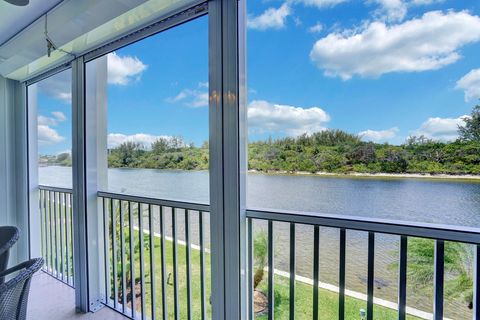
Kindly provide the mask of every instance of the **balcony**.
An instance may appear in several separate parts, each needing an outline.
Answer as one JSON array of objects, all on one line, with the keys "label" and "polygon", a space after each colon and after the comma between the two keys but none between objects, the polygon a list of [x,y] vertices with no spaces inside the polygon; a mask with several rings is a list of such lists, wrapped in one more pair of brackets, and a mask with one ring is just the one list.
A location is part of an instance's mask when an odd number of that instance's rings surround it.
[{"label": "balcony", "polygon": [[[260,210],[252,209],[247,211],[249,276],[248,285],[249,297],[248,308],[251,318],[319,318],[322,313],[335,311],[339,318],[354,319],[364,310],[366,319],[377,318],[421,319],[446,318],[442,314],[445,307],[444,284],[449,272],[445,267],[445,242],[480,243],[480,235],[473,230],[428,224],[414,224],[397,221],[366,219],[345,216],[341,217],[316,213]],[[209,205],[148,198],[99,191],[98,201],[101,208],[104,270],[104,306],[132,319],[211,319],[211,258],[209,218]],[[62,286],[72,295],[73,291],[66,288],[73,285],[73,264],[71,229],[71,189],[40,186],[40,212],[42,224],[42,254],[46,263],[43,271],[59,281],[58,287]],[[407,289],[408,241],[414,238],[430,239],[434,242],[433,310],[409,306]],[[377,239],[387,235],[398,239],[398,266],[396,270],[398,282],[394,300],[382,296],[375,272]],[[366,292],[348,290],[347,281],[358,271],[349,266],[347,260],[347,232],[362,232],[367,258],[358,257],[366,266]],[[319,281],[322,267],[320,243],[321,233],[333,238],[329,244],[335,243],[336,257],[329,258],[338,262],[338,285]],[[254,285],[258,267],[254,265],[256,248],[254,237],[263,231],[266,235],[267,259],[264,269],[265,278],[254,291]],[[305,247],[311,248],[312,262],[311,278],[299,275],[298,260],[305,262]],[[313,243],[297,242],[300,234],[308,232],[313,229]],[[284,293],[279,304],[275,301],[277,292]],[[281,241],[281,254],[275,247],[275,241]],[[265,300],[258,298],[256,292],[265,293]],[[458,305],[448,302],[449,312]],[[43,274],[36,282],[48,281]],[[299,299],[310,300],[307,304],[299,303]],[[480,251],[475,245],[475,255],[479,255]],[[131,288],[135,288],[135,295],[132,299]],[[303,256],[296,252],[303,250]]]},{"label": "balcony", "polygon": [[[287,187],[248,185],[249,174],[268,173],[324,178],[333,174],[340,180],[364,175],[420,179],[439,173],[478,179],[478,142],[456,140],[450,144],[420,136],[408,138],[409,143],[399,144],[399,128],[389,124],[388,130],[357,127],[360,120],[382,128],[385,109],[372,112],[378,120],[366,119],[364,113],[345,107],[368,100],[365,110],[381,101],[388,108],[394,99],[384,97],[399,84],[429,88],[428,93],[437,91],[436,82],[448,83],[448,92],[463,89],[465,95],[420,97],[404,102],[412,108],[429,99],[435,107],[441,100],[466,102],[480,91],[469,87],[472,74],[452,85],[452,74],[410,80],[406,74],[437,71],[461,58],[460,47],[480,40],[480,18],[456,2],[453,9],[449,1],[400,1],[401,15],[386,17],[380,1],[252,1],[258,8],[254,15],[247,11],[246,0],[44,0],[0,0],[0,61],[0,225],[16,225],[22,233],[10,256],[10,265],[42,256],[44,267],[32,279],[27,319],[176,319],[252,320],[257,319],[362,319],[480,319],[480,228],[476,224],[478,187],[439,204],[427,202],[429,219],[410,213],[417,204],[415,196],[396,204],[396,215],[390,215],[391,196],[374,195],[363,204],[381,197],[385,218],[369,216],[371,207],[355,203],[363,196],[356,194],[357,184],[342,193],[352,209],[329,210],[300,208],[303,201],[333,202],[338,189],[304,184],[297,192],[298,197],[279,195],[267,205],[256,208],[248,198],[248,193],[276,192]],[[438,118],[436,114],[403,133],[422,132],[449,138],[469,117],[455,114],[455,118]],[[263,81],[265,98],[256,95],[256,88],[247,84],[247,30],[255,30],[257,60],[250,64],[261,71],[253,79]],[[150,179],[139,190],[129,186],[163,169],[200,172],[203,181]],[[392,47],[410,54],[397,56],[387,52],[364,52],[364,44],[354,44],[372,34],[384,40],[384,33],[397,42]],[[335,112],[346,115],[355,134],[326,126]],[[469,203],[468,213],[456,222],[443,206],[448,202]],[[49,172],[40,169],[53,164],[61,166],[66,173],[50,184],[41,181]],[[268,101],[290,91],[309,108]],[[306,59],[278,54],[278,45],[307,41],[295,48]],[[109,178],[111,169],[140,169],[142,176],[133,170],[120,181]],[[356,6],[364,7],[349,28],[335,20],[354,13]],[[330,45],[330,41],[352,44],[353,54],[344,56],[342,47]],[[409,29],[419,26],[428,31],[429,43]],[[437,210],[445,214],[441,224],[422,222],[434,220]],[[392,73],[385,83],[370,85],[385,73]],[[30,2],[23,11],[6,3]],[[250,131],[259,131],[264,140],[250,140]],[[325,102],[332,103],[331,114],[317,106]],[[178,138],[182,130],[188,131],[192,142]],[[339,106],[341,98],[351,94],[357,97]],[[280,74],[280,67],[290,67],[291,76]],[[294,15],[302,10],[311,25]],[[316,194],[327,189],[332,192],[320,200]],[[439,198],[448,196],[452,189],[441,189]],[[384,50],[379,41],[375,40],[372,50]],[[394,121],[405,112],[397,105]],[[296,115],[295,128],[284,124]],[[193,183],[200,195],[190,194]],[[324,29],[322,18],[329,21],[330,27]],[[280,152],[275,140],[286,145]],[[444,8],[428,12],[430,5]],[[325,132],[324,142],[314,145]],[[362,141],[365,135],[378,141]],[[284,30],[290,22],[296,29]],[[413,144],[418,152],[408,153]],[[145,53],[145,62],[136,56]]]}]

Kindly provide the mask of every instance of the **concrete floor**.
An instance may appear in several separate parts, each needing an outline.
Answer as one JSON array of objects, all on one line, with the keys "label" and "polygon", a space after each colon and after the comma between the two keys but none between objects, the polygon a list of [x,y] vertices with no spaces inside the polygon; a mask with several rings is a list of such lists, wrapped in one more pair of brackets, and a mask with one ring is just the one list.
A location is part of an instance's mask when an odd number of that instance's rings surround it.
[{"label": "concrete floor", "polygon": [[74,289],[66,285],[43,272],[39,271],[33,278],[30,291],[27,315],[27,320],[66,320],[70,319],[93,320],[126,320],[127,318],[112,310],[106,307],[95,313],[79,314],[75,312],[74,297]]}]

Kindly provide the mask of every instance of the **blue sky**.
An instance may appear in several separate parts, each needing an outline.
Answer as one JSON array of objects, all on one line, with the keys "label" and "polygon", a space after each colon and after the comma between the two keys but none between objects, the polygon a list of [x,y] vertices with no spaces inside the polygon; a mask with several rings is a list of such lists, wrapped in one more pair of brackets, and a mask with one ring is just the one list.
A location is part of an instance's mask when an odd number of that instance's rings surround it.
[{"label": "blue sky", "polygon": [[[450,140],[456,138],[456,128],[480,98],[480,7],[479,1],[443,0],[267,0],[248,2],[248,89],[249,128],[251,140],[295,135],[333,128],[359,134],[365,139],[380,142],[401,143],[410,135],[424,135],[433,139]],[[186,141],[199,145],[208,138],[208,17],[203,17],[121,49],[109,56],[108,119],[109,143],[111,147],[127,140],[132,140],[147,144],[159,136],[182,135]],[[68,91],[69,72],[40,84],[39,114],[44,117],[41,130],[46,135],[39,148],[40,153],[58,153],[71,147],[71,116]]]}]

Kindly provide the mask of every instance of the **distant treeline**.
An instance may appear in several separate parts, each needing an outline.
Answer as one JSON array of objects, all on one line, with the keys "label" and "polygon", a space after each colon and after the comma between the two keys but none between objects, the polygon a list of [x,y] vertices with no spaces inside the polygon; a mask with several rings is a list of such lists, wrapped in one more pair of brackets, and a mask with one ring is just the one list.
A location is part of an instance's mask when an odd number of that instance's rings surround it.
[{"label": "distant treeline", "polygon": [[[452,142],[437,141],[421,136],[411,136],[401,145],[382,144],[362,141],[360,136],[337,130],[327,130],[293,138],[269,139],[265,141],[250,142],[248,146],[248,169],[264,172],[312,172],[347,173],[351,172],[366,173],[416,173],[445,174],[480,174],[480,105],[473,109],[471,118],[466,119],[466,125],[459,128],[459,138]],[[108,152],[108,167],[123,168],[142,168],[200,170],[208,169],[208,142],[199,147],[192,144],[187,145],[181,137],[159,139],[147,149],[140,144],[133,142],[126,142]],[[60,154],[59,164],[67,165],[72,162]]]}]

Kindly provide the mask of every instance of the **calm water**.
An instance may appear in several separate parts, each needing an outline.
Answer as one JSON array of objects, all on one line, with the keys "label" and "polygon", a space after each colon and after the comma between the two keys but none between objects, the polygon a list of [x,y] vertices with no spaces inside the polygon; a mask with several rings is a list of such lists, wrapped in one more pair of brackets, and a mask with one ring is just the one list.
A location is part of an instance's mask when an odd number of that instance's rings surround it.
[{"label": "calm water", "polygon": [[[251,207],[314,212],[417,221],[444,224],[480,227],[480,182],[451,180],[355,178],[249,174],[247,181],[247,206]],[[110,169],[108,173],[108,191],[159,198],[208,203],[209,199],[209,190],[208,172],[195,172],[137,169]],[[397,299],[397,273],[391,266],[397,261],[398,237],[378,234],[376,238],[375,277],[377,287],[375,293],[377,297],[393,301]],[[367,261],[367,236],[366,232],[347,231],[347,288],[366,293]],[[320,243],[320,281],[338,285],[338,230],[327,228],[321,228]],[[312,278],[313,227],[300,225],[297,228],[297,274]],[[274,223],[276,244],[275,257],[276,269],[288,270],[289,252],[281,245],[289,242],[288,225],[283,223]],[[71,187],[71,168],[59,167],[42,167],[39,173],[40,184]],[[431,300],[426,293],[409,288],[408,305],[427,311],[431,310]],[[455,319],[471,318],[471,314],[462,301],[446,301],[446,314]],[[254,231],[266,230],[266,223],[262,221],[255,221]],[[193,239],[197,239],[198,226],[192,225]],[[183,232],[181,214],[179,234]],[[167,230],[171,223],[167,214]]]},{"label": "calm water", "polygon": [[[480,227],[480,182],[415,179],[343,178],[329,177],[249,174],[247,181],[247,206],[302,211],[419,221],[435,223]],[[110,169],[108,174],[109,180],[108,191],[125,193],[150,197],[208,203],[209,199],[209,189],[208,172],[171,171],[142,169]],[[40,184],[71,187],[71,168],[61,167],[41,167],[39,174]]]}]

